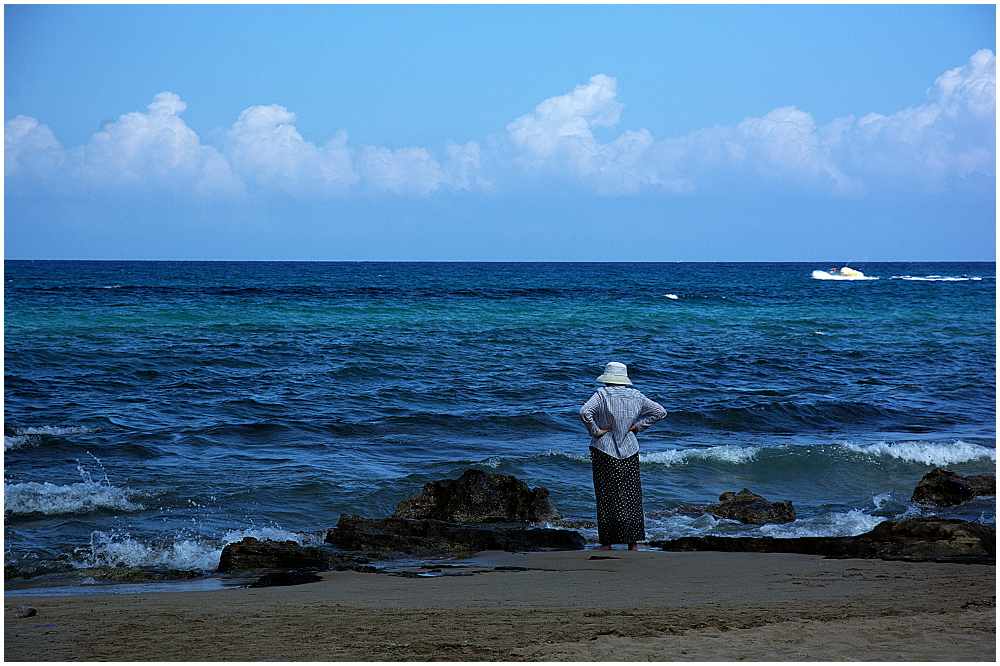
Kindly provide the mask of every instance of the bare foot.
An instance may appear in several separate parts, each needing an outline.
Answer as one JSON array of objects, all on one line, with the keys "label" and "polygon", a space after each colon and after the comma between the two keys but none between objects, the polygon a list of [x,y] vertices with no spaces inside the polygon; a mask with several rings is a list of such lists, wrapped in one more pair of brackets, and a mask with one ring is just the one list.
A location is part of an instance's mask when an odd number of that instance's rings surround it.
[{"label": "bare foot", "polygon": [[596,550],[604,550],[608,551],[612,550],[612,549],[611,545],[607,544],[603,544],[598,546],[597,546],[593,549]]}]

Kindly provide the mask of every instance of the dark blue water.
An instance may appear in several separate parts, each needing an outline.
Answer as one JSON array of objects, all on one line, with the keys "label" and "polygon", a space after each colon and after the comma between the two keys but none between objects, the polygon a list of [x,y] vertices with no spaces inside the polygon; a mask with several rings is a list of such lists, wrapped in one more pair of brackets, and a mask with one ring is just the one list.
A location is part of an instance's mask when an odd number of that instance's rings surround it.
[{"label": "dark blue water", "polygon": [[[382,517],[432,479],[455,478],[469,467],[518,476],[532,486],[546,486],[557,509],[569,517],[594,519],[587,441],[578,413],[607,361],[626,362],[637,387],[667,408],[668,416],[640,439],[649,538],[698,534],[797,535],[862,533],[884,519],[935,513],[995,524],[993,497],[935,512],[908,502],[915,483],[937,465],[963,473],[995,473],[995,267],[993,263],[855,265],[874,281],[813,280],[814,264],[612,264],[91,262],[7,261],[5,267],[5,559],[13,572],[42,571],[51,562],[212,570],[224,544],[249,535],[311,540],[345,513]],[[715,502],[720,493],[746,487],[770,499],[792,501],[800,517],[794,524],[762,527],[676,514],[677,506]]]}]

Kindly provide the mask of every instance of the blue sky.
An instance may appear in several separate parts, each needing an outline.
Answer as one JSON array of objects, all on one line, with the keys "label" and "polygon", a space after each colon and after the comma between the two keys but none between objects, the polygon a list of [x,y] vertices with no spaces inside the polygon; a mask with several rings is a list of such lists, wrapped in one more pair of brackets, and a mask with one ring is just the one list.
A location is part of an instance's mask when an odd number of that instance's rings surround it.
[{"label": "blue sky", "polygon": [[981,5],[7,5],[5,9],[5,258],[272,260],[811,261],[823,263],[995,259],[995,6]]}]

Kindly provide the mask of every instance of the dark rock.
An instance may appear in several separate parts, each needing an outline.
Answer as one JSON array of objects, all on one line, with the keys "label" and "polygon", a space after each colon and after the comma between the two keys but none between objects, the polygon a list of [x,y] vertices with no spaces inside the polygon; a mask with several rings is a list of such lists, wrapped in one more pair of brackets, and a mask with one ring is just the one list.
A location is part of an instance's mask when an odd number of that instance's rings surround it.
[{"label": "dark rock", "polygon": [[89,577],[97,579],[111,580],[119,582],[132,583],[151,581],[178,580],[199,578],[204,576],[204,572],[189,570],[157,569],[149,568],[130,568],[122,566],[114,567],[89,567],[72,570],[73,575],[80,577]]},{"label": "dark rock", "polygon": [[21,618],[32,617],[37,615],[37,610],[36,608],[24,605],[18,605],[15,610],[15,618]]},{"label": "dark rock", "polygon": [[341,554],[327,548],[303,546],[293,541],[280,542],[271,540],[261,541],[252,537],[246,537],[242,541],[229,544],[222,551],[218,568],[219,572],[260,569],[299,569],[310,568],[320,570],[326,570],[368,561],[368,560],[347,554]]},{"label": "dark rock", "polygon": [[574,550],[583,549],[584,540],[578,533],[570,531],[527,527],[523,524],[492,525],[488,527],[479,525],[465,525],[430,519],[417,520],[394,517],[372,519],[343,514],[335,530],[328,532],[327,543],[349,550],[388,551],[412,555],[456,554],[487,550],[534,551],[546,549]]},{"label": "dark rock", "polygon": [[787,553],[822,555],[827,557],[922,561],[945,561],[995,564],[995,528],[965,521],[931,516],[911,519],[899,522],[883,521],[870,532],[850,537],[800,537],[796,538],[752,537],[687,537],[665,541],[650,541],[650,546],[670,551],[711,551],[734,552]]},{"label": "dark rock", "polygon": [[252,588],[278,586],[287,586],[318,582],[323,579],[314,571],[278,571],[265,574],[256,581],[248,586]]},{"label": "dark rock", "polygon": [[720,504],[705,506],[705,511],[719,517],[734,520],[748,524],[783,523],[794,521],[796,516],[795,511],[790,501],[780,502],[771,502],[747,489],[737,492],[726,492],[719,496]]},{"label": "dark rock", "polygon": [[542,528],[512,529],[504,534],[513,541],[505,550],[515,551],[552,549],[557,550],[580,550],[584,548],[585,541],[579,533],[570,530]]},{"label": "dark rock", "polygon": [[530,489],[526,483],[514,477],[497,474],[488,474],[480,470],[467,469],[458,480],[447,479],[426,483],[421,496],[401,501],[391,518],[430,519],[449,522],[472,523],[519,521],[537,522],[561,518],[548,499],[548,490],[544,488]]},{"label": "dark rock", "polygon": [[957,519],[948,519],[931,516],[911,519],[899,522],[883,521],[871,531],[860,536],[882,544],[881,554],[896,557],[913,557],[936,558],[959,557],[995,557],[996,547],[996,531],[994,527]]},{"label": "dark rock", "polygon": [[912,495],[912,501],[939,506],[953,506],[969,500],[977,496],[990,495],[996,495],[996,477],[991,475],[977,475],[961,476],[952,471],[936,468],[923,476],[917,484]]},{"label": "dark rock", "polygon": [[18,578],[25,579],[48,574],[59,573],[65,573],[73,571],[76,568],[68,562],[57,560],[31,560],[23,559],[16,563],[5,565],[4,570],[5,580],[18,579]]}]

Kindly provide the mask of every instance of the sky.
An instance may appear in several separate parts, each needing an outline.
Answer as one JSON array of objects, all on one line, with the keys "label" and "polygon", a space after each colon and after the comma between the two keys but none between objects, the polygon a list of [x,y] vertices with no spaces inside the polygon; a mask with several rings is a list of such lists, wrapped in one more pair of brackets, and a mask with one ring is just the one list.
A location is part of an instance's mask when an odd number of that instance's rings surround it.
[{"label": "sky", "polygon": [[972,5],[73,5],[4,5],[5,146],[4,257],[13,259],[517,261],[815,261],[827,265],[884,261],[995,261],[995,5]]}]

